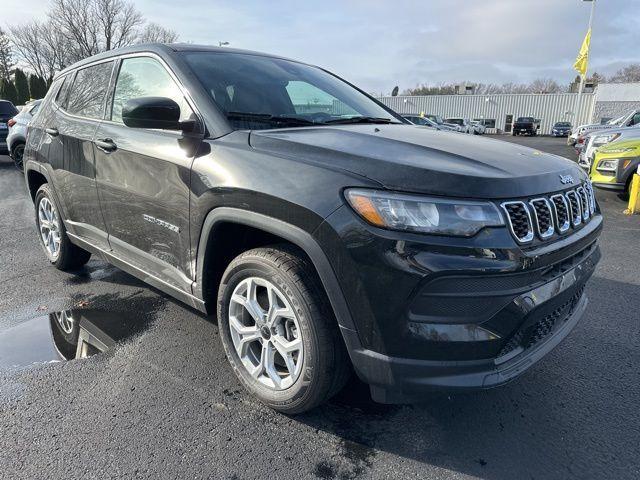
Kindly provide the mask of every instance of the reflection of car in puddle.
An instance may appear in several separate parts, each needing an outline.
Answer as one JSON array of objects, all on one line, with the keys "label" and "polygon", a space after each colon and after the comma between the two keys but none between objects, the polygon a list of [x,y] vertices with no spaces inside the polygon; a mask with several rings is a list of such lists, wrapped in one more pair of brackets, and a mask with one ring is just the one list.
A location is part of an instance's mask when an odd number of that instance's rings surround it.
[{"label": "reflection of car in puddle", "polygon": [[0,333],[0,367],[19,366],[83,358],[112,349],[118,344],[143,330],[148,324],[148,319],[109,311],[88,309],[86,310],[68,310],[51,313],[47,316],[32,319]]}]

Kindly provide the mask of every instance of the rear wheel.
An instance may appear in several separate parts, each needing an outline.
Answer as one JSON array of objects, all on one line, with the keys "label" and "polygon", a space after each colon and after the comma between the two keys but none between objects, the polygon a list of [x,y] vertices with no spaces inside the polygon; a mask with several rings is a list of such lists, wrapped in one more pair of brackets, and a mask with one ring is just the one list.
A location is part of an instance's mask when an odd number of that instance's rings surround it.
[{"label": "rear wheel", "polygon": [[282,412],[292,414],[310,410],[334,395],[346,382],[350,373],[346,351],[326,296],[317,279],[313,267],[297,251],[284,247],[267,247],[246,251],[231,262],[224,274],[219,288],[218,303],[218,315],[221,339],[227,356],[237,376],[247,390],[268,406]]},{"label": "rear wheel", "polygon": [[23,159],[25,144],[23,143],[18,143],[12,147],[11,152],[11,156],[13,160],[16,167],[21,171],[23,171]]},{"label": "rear wheel", "polygon": [[35,199],[35,210],[36,222],[41,243],[47,257],[52,264],[57,268],[64,271],[77,269],[87,263],[90,258],[91,254],[85,250],[71,243],[66,233],[66,229],[60,215],[60,211],[56,203],[49,185],[45,183],[38,189]]}]

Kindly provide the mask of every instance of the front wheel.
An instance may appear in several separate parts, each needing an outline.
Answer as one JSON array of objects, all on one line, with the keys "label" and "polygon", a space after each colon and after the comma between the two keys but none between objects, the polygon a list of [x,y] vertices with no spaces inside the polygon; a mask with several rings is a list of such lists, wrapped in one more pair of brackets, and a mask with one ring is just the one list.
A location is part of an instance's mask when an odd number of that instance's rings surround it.
[{"label": "front wheel", "polygon": [[293,414],[307,411],[326,401],[346,383],[350,372],[345,348],[330,306],[313,268],[299,251],[277,246],[254,249],[241,254],[232,261],[223,275],[218,294],[218,315],[221,339],[228,359],[236,375],[247,390],[268,406],[284,413]]},{"label": "front wheel", "polygon": [[35,217],[41,244],[50,262],[57,268],[64,271],[77,269],[87,263],[90,258],[91,254],[85,250],[71,243],[67,235],[66,230],[50,186],[45,183],[38,189],[35,199]]}]

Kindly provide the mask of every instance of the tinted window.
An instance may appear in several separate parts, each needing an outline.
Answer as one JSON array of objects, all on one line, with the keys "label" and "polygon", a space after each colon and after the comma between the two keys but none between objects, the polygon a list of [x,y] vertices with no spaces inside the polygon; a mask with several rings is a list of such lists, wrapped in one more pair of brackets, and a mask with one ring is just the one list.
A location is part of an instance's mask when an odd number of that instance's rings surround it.
[{"label": "tinted window", "polygon": [[174,100],[181,108],[181,121],[191,117],[192,111],[188,106],[180,89],[163,65],[155,59],[147,57],[125,58],[122,62],[116,85],[112,109],[111,120],[122,123],[122,109],[128,100],[143,97],[165,97]]},{"label": "tinted window", "polygon": [[636,125],[640,123],[640,113],[636,113],[633,117],[630,123],[630,125]]},{"label": "tinted window", "polygon": [[104,102],[108,88],[112,70],[113,62],[107,62],[86,68],[78,71],[69,94],[68,105],[66,108],[68,112],[79,116],[97,119],[102,119]]},{"label": "tinted window", "polygon": [[5,101],[0,101],[0,114],[5,115],[14,115],[18,113],[16,108],[15,107],[11,102]]},{"label": "tinted window", "polygon": [[62,85],[58,91],[54,101],[61,107],[66,108],[67,102],[68,94],[73,78],[74,74],[69,74],[64,77]]},{"label": "tinted window", "polygon": [[529,122],[533,123],[534,121],[533,117],[520,117],[515,121],[518,122]]},{"label": "tinted window", "polygon": [[[272,128],[279,126],[297,126],[312,122],[317,124],[354,117],[380,117],[395,120],[392,115],[365,95],[338,78],[316,67],[277,58],[257,55],[217,52],[184,52],[184,57],[203,86],[235,128]],[[283,122],[276,117],[285,117]]]}]

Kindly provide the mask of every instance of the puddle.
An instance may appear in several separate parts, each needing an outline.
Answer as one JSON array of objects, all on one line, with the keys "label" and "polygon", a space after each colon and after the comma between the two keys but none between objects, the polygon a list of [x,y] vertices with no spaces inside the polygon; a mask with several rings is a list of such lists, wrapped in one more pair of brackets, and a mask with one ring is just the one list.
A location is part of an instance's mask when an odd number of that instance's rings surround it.
[{"label": "puddle", "polygon": [[109,350],[146,329],[153,318],[147,315],[136,315],[132,313],[92,309],[77,309],[54,312],[25,321],[4,331],[0,331],[0,367],[18,367],[36,364],[71,360],[86,357]]}]

